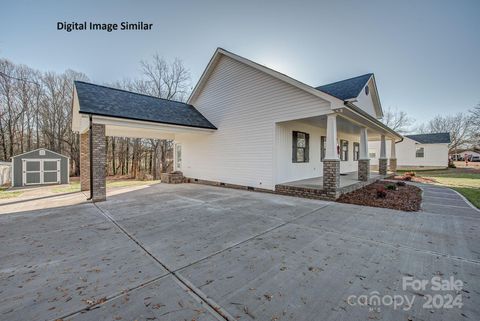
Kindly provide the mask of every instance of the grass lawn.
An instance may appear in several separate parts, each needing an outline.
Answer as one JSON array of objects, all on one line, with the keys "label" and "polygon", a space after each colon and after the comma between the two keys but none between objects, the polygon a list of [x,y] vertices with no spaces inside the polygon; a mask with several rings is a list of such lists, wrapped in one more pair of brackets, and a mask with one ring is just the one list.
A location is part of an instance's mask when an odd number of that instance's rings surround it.
[{"label": "grass lawn", "polygon": [[[434,170],[414,171],[417,176],[434,180],[433,184],[449,187],[459,192],[478,208],[480,208],[480,169],[472,168],[450,168],[442,170]],[[400,174],[406,171],[398,171]]]},{"label": "grass lawn", "polygon": [[[141,181],[143,180],[125,179],[107,178],[106,188],[119,187],[139,186],[142,185],[150,185],[159,183],[160,181],[151,180]],[[61,186],[52,188],[53,193],[62,193],[75,192],[80,191],[80,182],[77,180],[69,182],[71,183],[67,186]]]},{"label": "grass lawn", "polygon": [[14,198],[19,196],[23,194],[22,193],[21,191],[7,191],[7,187],[0,187],[0,199],[5,199]]}]

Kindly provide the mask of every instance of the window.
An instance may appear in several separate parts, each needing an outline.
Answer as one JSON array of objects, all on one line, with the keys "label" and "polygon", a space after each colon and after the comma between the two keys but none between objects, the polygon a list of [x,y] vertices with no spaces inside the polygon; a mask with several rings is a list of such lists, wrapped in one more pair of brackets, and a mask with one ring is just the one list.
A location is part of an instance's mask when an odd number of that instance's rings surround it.
[{"label": "window", "polygon": [[175,159],[175,170],[181,170],[182,168],[182,153],[181,146],[180,144],[176,144],[175,147],[176,156]]},{"label": "window", "polygon": [[368,84],[365,88],[365,93],[368,97],[369,93],[369,88]]},{"label": "window", "polygon": [[358,142],[354,142],[353,145],[353,159],[354,161],[358,161],[359,157],[359,144]]},{"label": "window", "polygon": [[320,149],[321,153],[320,158],[322,162],[325,158],[326,152],[326,136],[321,136],[320,143]]},{"label": "window", "polygon": [[416,150],[416,157],[419,158],[423,158],[424,156],[424,147],[417,147]]},{"label": "window", "polygon": [[376,158],[376,150],[374,149],[369,149],[369,158],[373,159]]},{"label": "window", "polygon": [[292,142],[292,162],[297,163],[309,162],[309,134],[301,132],[293,131]]},{"label": "window", "polygon": [[346,140],[340,140],[340,146],[341,148],[340,153],[340,157],[341,161],[348,161],[348,141]]}]

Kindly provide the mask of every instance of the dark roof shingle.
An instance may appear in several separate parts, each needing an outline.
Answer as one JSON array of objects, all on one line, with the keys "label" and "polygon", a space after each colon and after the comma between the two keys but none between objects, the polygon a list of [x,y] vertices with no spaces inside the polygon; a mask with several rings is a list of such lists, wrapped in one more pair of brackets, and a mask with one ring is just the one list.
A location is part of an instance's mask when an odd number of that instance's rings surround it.
[{"label": "dark roof shingle", "polygon": [[357,97],[361,91],[373,74],[369,73],[367,74],[348,79],[316,87],[316,89],[331,95],[342,100],[345,100]]},{"label": "dark roof shingle", "polygon": [[429,134],[425,134],[405,135],[405,136],[422,144],[426,144],[445,143],[449,143],[451,142],[449,133],[433,133]]},{"label": "dark roof shingle", "polygon": [[98,115],[128,119],[154,122],[192,127],[212,129],[216,129],[216,127],[191,105],[184,103],[155,97],[104,86],[88,83],[81,81],[75,81],[75,86],[79,101],[80,109],[80,113],[84,113]]}]

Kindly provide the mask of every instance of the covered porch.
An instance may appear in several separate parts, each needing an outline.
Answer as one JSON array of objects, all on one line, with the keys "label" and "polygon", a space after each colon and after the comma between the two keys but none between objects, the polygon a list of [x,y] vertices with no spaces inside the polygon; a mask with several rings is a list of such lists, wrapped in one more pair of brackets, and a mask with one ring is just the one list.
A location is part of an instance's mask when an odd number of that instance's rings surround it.
[{"label": "covered porch", "polygon": [[[315,177],[294,181],[283,183],[283,185],[298,187],[318,189],[323,189],[323,176]],[[357,184],[362,181],[358,181],[358,170],[353,172],[345,173],[341,173],[340,176],[339,189],[341,190]],[[385,177],[385,175],[380,175],[378,171],[370,172],[370,179],[374,181]]]},{"label": "covered porch", "polygon": [[[274,190],[282,194],[334,200],[343,194],[365,186],[390,175],[396,171],[396,158],[395,143],[402,140],[402,136],[392,130],[370,115],[354,106],[346,106],[335,109],[330,113],[313,117],[277,123],[277,131],[278,137],[291,135],[291,140],[277,139],[279,153],[277,157],[277,182]],[[378,172],[371,171],[368,145],[368,141],[379,141],[381,146]],[[391,142],[390,155],[386,153],[387,139]],[[306,154],[302,159],[297,158],[296,152],[301,157]],[[296,136],[300,135],[300,140]]]}]

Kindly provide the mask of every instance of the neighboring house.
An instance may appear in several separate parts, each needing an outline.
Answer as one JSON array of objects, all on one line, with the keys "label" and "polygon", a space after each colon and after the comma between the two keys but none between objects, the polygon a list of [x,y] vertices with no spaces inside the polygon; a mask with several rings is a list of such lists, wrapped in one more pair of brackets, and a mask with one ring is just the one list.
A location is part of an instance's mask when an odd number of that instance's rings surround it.
[{"label": "neighboring house", "polygon": [[452,159],[455,160],[462,161],[466,160],[471,161],[480,161],[480,152],[473,150],[462,150],[455,153],[451,154]]},{"label": "neighboring house", "polygon": [[12,187],[18,187],[32,185],[61,184],[65,184],[69,183],[69,159],[68,157],[52,151],[42,148],[20,154],[12,157]]},{"label": "neighboring house", "polygon": [[[429,169],[444,168],[448,167],[449,152],[450,137],[449,133],[434,133],[428,134],[405,135],[403,141],[396,143],[397,169]],[[372,168],[378,167],[378,161],[380,146],[380,142],[369,142],[369,151]],[[387,152],[389,151],[390,147],[387,143]]]},{"label": "neighboring house", "polygon": [[4,162],[0,161],[0,186],[8,184],[12,183],[11,182],[11,163],[9,162]]},{"label": "neighboring house", "polygon": [[[72,129],[81,133],[81,160],[81,171],[87,176],[82,179],[82,185],[86,189],[90,170],[98,174],[94,166],[101,167],[105,157],[101,145],[105,135],[171,139],[175,140],[175,169],[181,171],[191,181],[222,185],[242,186],[252,189],[275,190],[287,193],[291,189],[285,188],[300,180],[317,179],[308,184],[315,191],[313,196],[333,199],[339,196],[344,185],[359,182],[367,182],[371,179],[368,155],[368,140],[380,140],[383,145],[380,175],[386,175],[387,169],[386,139],[397,142],[403,137],[379,121],[383,115],[374,75],[369,74],[318,87],[312,87],[271,69],[219,48],[215,53],[186,103],[175,102],[82,82],[75,82]],[[94,200],[104,200],[104,177],[92,177],[100,187],[91,193]],[[93,129],[94,153],[91,157],[94,167],[87,166],[88,141],[89,125]],[[350,173],[349,180],[344,180],[341,174]],[[390,163],[395,170],[395,159]],[[389,155],[395,157],[394,148]],[[298,195],[300,189],[291,192]]]}]

